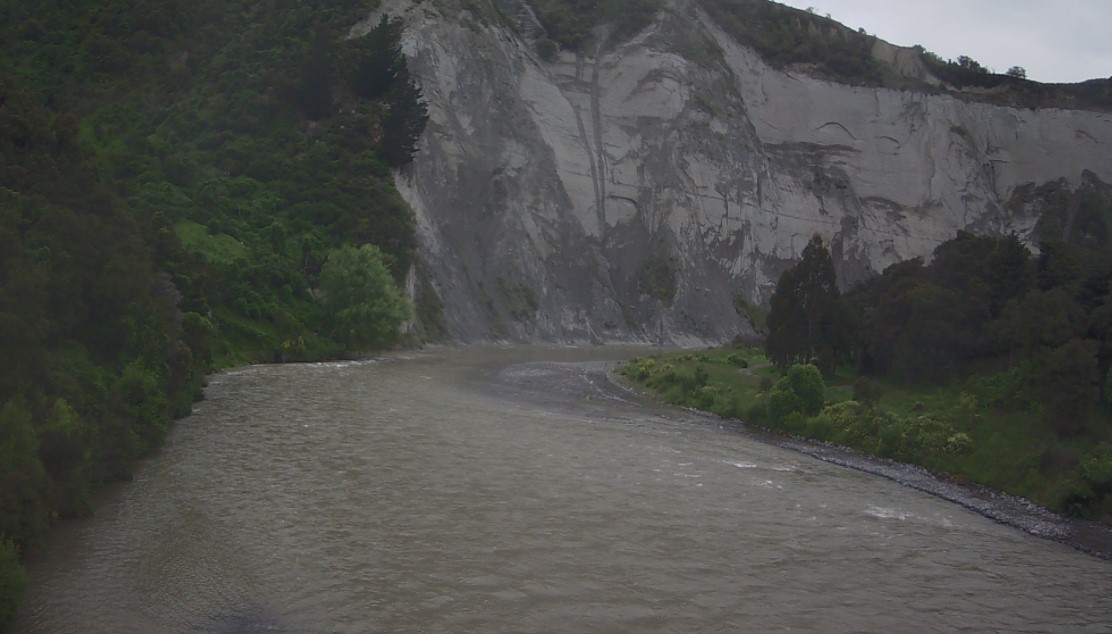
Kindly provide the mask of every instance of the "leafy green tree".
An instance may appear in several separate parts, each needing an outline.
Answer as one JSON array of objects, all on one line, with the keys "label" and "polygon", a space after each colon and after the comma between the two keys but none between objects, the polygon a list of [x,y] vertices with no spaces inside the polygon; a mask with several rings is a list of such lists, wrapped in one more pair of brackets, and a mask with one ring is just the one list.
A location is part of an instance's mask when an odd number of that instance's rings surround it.
[{"label": "leafy green tree", "polygon": [[320,281],[321,304],[325,312],[325,322],[331,331],[331,336],[351,348],[371,348],[388,346],[397,340],[399,325],[410,316],[410,306],[394,283],[384,262],[384,256],[376,246],[364,245],[360,247],[345,246],[332,251],[321,272]]},{"label": "leafy green tree", "polygon": [[801,261],[782,273],[771,300],[771,307],[767,320],[768,334],[765,347],[769,358],[783,368],[796,363],[814,363],[825,373],[831,373],[838,364],[847,358],[853,344],[851,324],[848,312],[837,287],[834,269],[830,254],[820,236],[815,235],[804,249]]},{"label": "leafy green tree", "polygon": [[[943,293],[958,295],[950,309],[949,322],[947,331],[949,348],[954,358],[961,360],[983,355],[987,350],[989,342],[985,329],[991,317],[994,299],[990,268],[999,243],[994,238],[974,235],[960,230],[956,237],[941,244],[935,249],[929,271],[929,279],[937,285]],[[1002,254],[998,266],[1007,266],[1009,256]],[[945,307],[934,307],[936,313]],[[1005,287],[1000,292],[1008,292]]]},{"label": "leafy green tree", "polygon": [[301,65],[297,88],[297,102],[305,117],[311,120],[320,120],[331,114],[334,106],[332,91],[333,57],[332,47],[325,32],[321,30],[317,34],[309,48]]},{"label": "leafy green tree", "polygon": [[1098,399],[1101,376],[1097,364],[1096,345],[1093,341],[1075,338],[1058,347],[1045,350],[1037,359],[1039,370],[1038,378],[1035,382],[1035,392],[1042,403],[1044,420],[1056,430],[1060,436],[1073,436],[1082,430],[1084,419]]},{"label": "leafy green tree", "polygon": [[20,219],[12,196],[0,192],[0,281],[0,348],[3,352],[4,363],[0,364],[0,403],[26,390],[40,378],[45,369],[43,346],[50,327],[47,308],[47,291],[48,276],[42,265],[26,252],[19,234]]},{"label": "leafy green tree", "polygon": [[39,449],[29,407],[21,399],[7,402],[0,410],[0,537],[5,536],[15,541],[17,546],[24,547],[38,539],[48,524],[50,511],[47,500],[48,480],[38,455]]},{"label": "leafy green tree", "polygon": [[960,362],[968,349],[974,344],[964,309],[963,298],[960,294],[929,281],[922,281],[896,300],[902,304],[906,319],[898,327],[900,331],[894,352],[893,370],[907,379],[934,382],[944,380],[961,371]]},{"label": "leafy green tree", "polygon": [[957,58],[957,65],[963,69],[979,73],[988,73],[988,70],[975,60],[970,57],[965,55],[962,55]]},{"label": "leafy green tree", "polygon": [[791,414],[801,414],[807,416],[815,416],[822,410],[825,400],[825,386],[821,372],[816,366],[809,364],[797,364],[790,367],[786,375],[774,385],[768,396],[768,413],[773,420],[783,423]]},{"label": "leafy green tree", "polygon": [[820,412],[825,402],[825,386],[822,374],[816,366],[807,364],[805,365],[795,365],[790,368],[786,376],[786,380],[791,389],[799,398],[803,413],[809,416],[814,416]]},{"label": "leafy green tree", "polygon": [[861,355],[859,361],[861,372],[883,374],[889,372],[895,365],[897,344],[905,333],[904,325],[909,317],[906,303],[898,300],[906,293],[920,283],[925,275],[925,268],[922,259],[915,258],[888,266],[879,276],[864,282],[853,289],[847,298],[859,324]]},{"label": "leafy green tree", "polygon": [[990,289],[990,312],[992,318],[998,318],[1007,302],[1021,296],[1034,285],[1034,267],[1030,252],[1014,233],[1002,239],[996,241],[985,264],[984,276]]},{"label": "leafy green tree", "polygon": [[1039,353],[1045,348],[1057,348],[1073,338],[1085,335],[1088,323],[1085,313],[1069,293],[1059,287],[1046,292],[1035,289],[1029,291],[1019,300],[1013,300],[1007,304],[1000,318],[992,324],[993,337],[997,345],[1011,356],[1029,356]]},{"label": "leafy green tree", "polygon": [[50,498],[57,513],[61,516],[87,515],[92,509],[90,485],[92,477],[93,447],[92,430],[85,420],[62,398],[58,398],[47,412],[37,431],[40,458],[45,471],[50,479]]}]

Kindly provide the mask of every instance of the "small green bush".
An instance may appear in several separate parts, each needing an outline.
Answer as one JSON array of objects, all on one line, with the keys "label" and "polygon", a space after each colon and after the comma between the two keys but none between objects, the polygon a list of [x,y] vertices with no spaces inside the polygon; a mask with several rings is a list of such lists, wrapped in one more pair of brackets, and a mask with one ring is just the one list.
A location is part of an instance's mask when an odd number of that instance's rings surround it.
[{"label": "small green bush", "polygon": [[781,381],[773,389],[769,394],[768,399],[768,415],[772,422],[783,424],[790,414],[801,412],[803,411],[803,404],[797,394],[788,385]]},{"label": "small green bush", "polygon": [[825,411],[807,420],[805,427],[805,434],[809,437],[819,440],[827,440],[831,437],[833,428],[833,422],[828,414]]},{"label": "small green bush", "polygon": [[745,357],[738,353],[731,353],[726,357],[727,363],[737,368],[749,368],[749,362]]},{"label": "small green bush", "polygon": [[719,395],[719,391],[717,387],[703,385],[695,390],[695,406],[701,409],[711,410]]},{"label": "small green bush", "polygon": [[825,399],[825,384],[820,370],[815,365],[808,364],[804,365],[793,365],[789,370],[785,380],[798,397],[801,405],[801,411],[810,416],[817,414],[822,409]]},{"label": "small green bush", "polygon": [[959,454],[968,453],[973,447],[973,442],[971,437],[967,434],[963,432],[959,432],[947,438],[946,453]]}]

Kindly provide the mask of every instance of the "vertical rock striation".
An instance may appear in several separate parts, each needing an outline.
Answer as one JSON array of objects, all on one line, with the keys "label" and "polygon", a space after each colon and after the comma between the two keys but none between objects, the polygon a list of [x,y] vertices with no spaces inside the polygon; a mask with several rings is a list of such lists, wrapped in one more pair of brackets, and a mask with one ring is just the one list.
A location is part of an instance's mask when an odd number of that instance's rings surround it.
[{"label": "vertical rock striation", "polygon": [[[842,283],[851,283],[898,260],[925,255],[963,229],[1030,238],[1041,211],[1030,191],[1048,183],[1076,190],[1085,179],[1101,185],[1112,182],[1112,114],[1085,111],[1007,108],[920,92],[850,86],[773,69],[718,28],[693,2],[676,1],[635,39],[585,55],[562,53],[544,62],[533,48],[540,27],[524,2],[436,4],[390,0],[381,9],[406,19],[404,50],[429,102],[430,120],[415,162],[398,176],[398,186],[417,214],[423,263],[443,301],[448,328],[457,340],[568,341],[718,342],[751,330],[735,302],[766,303],[779,273],[794,260],[815,232],[831,243]],[[885,44],[880,52],[900,59],[898,49]]]}]

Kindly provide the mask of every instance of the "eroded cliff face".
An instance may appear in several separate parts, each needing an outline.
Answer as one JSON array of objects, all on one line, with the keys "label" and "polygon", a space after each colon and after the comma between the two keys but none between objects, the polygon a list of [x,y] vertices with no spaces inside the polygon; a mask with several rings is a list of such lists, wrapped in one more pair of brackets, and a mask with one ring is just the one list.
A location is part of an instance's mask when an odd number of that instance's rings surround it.
[{"label": "eroded cliff face", "polygon": [[1076,189],[1083,181],[1112,183],[1112,115],[1096,112],[1010,109],[917,92],[848,86],[775,70],[719,29],[692,2],[676,2],[636,39],[589,56],[560,53],[551,61],[540,60],[531,43],[539,26],[522,2],[500,0],[501,21],[444,3],[390,1],[381,9],[406,20],[404,50],[428,100],[430,119],[415,162],[398,176],[398,186],[418,216],[422,260],[443,302],[448,330],[459,340],[581,341],[720,342],[752,330],[735,302],[766,303],[780,274],[817,232],[831,245],[842,283],[847,285],[898,260],[925,255],[963,229],[1030,238],[1041,210],[1030,191],[1049,182]]}]

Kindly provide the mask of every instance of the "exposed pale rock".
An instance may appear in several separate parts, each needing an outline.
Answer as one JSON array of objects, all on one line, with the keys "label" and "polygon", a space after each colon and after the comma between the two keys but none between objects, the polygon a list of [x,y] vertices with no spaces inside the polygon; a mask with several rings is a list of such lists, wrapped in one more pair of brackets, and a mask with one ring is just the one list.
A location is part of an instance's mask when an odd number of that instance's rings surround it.
[{"label": "exposed pale rock", "polygon": [[[406,18],[404,50],[429,102],[430,120],[414,164],[398,175],[399,188],[418,216],[422,260],[444,302],[449,329],[461,340],[665,341],[690,344],[725,340],[750,328],[734,309],[735,295],[751,303],[766,302],[780,272],[795,259],[815,232],[831,243],[843,284],[851,283],[898,260],[925,255],[964,228],[1030,237],[1040,209],[1030,204],[1007,204],[1019,189],[1060,179],[1077,188],[1086,169],[1100,181],[1112,182],[1112,115],[1094,112],[1005,108],[919,92],[849,86],[772,69],[753,51],[736,43],[689,3],[677,2],[636,39],[591,57],[562,53],[552,63],[539,60],[529,40],[539,27],[523,3],[500,0],[503,13],[517,17],[517,28],[489,22],[464,10],[391,0],[380,9]],[[908,50],[879,42],[874,54],[888,57],[908,74],[923,73]],[[645,276],[650,258],[673,268],[675,289],[661,289]]]}]

